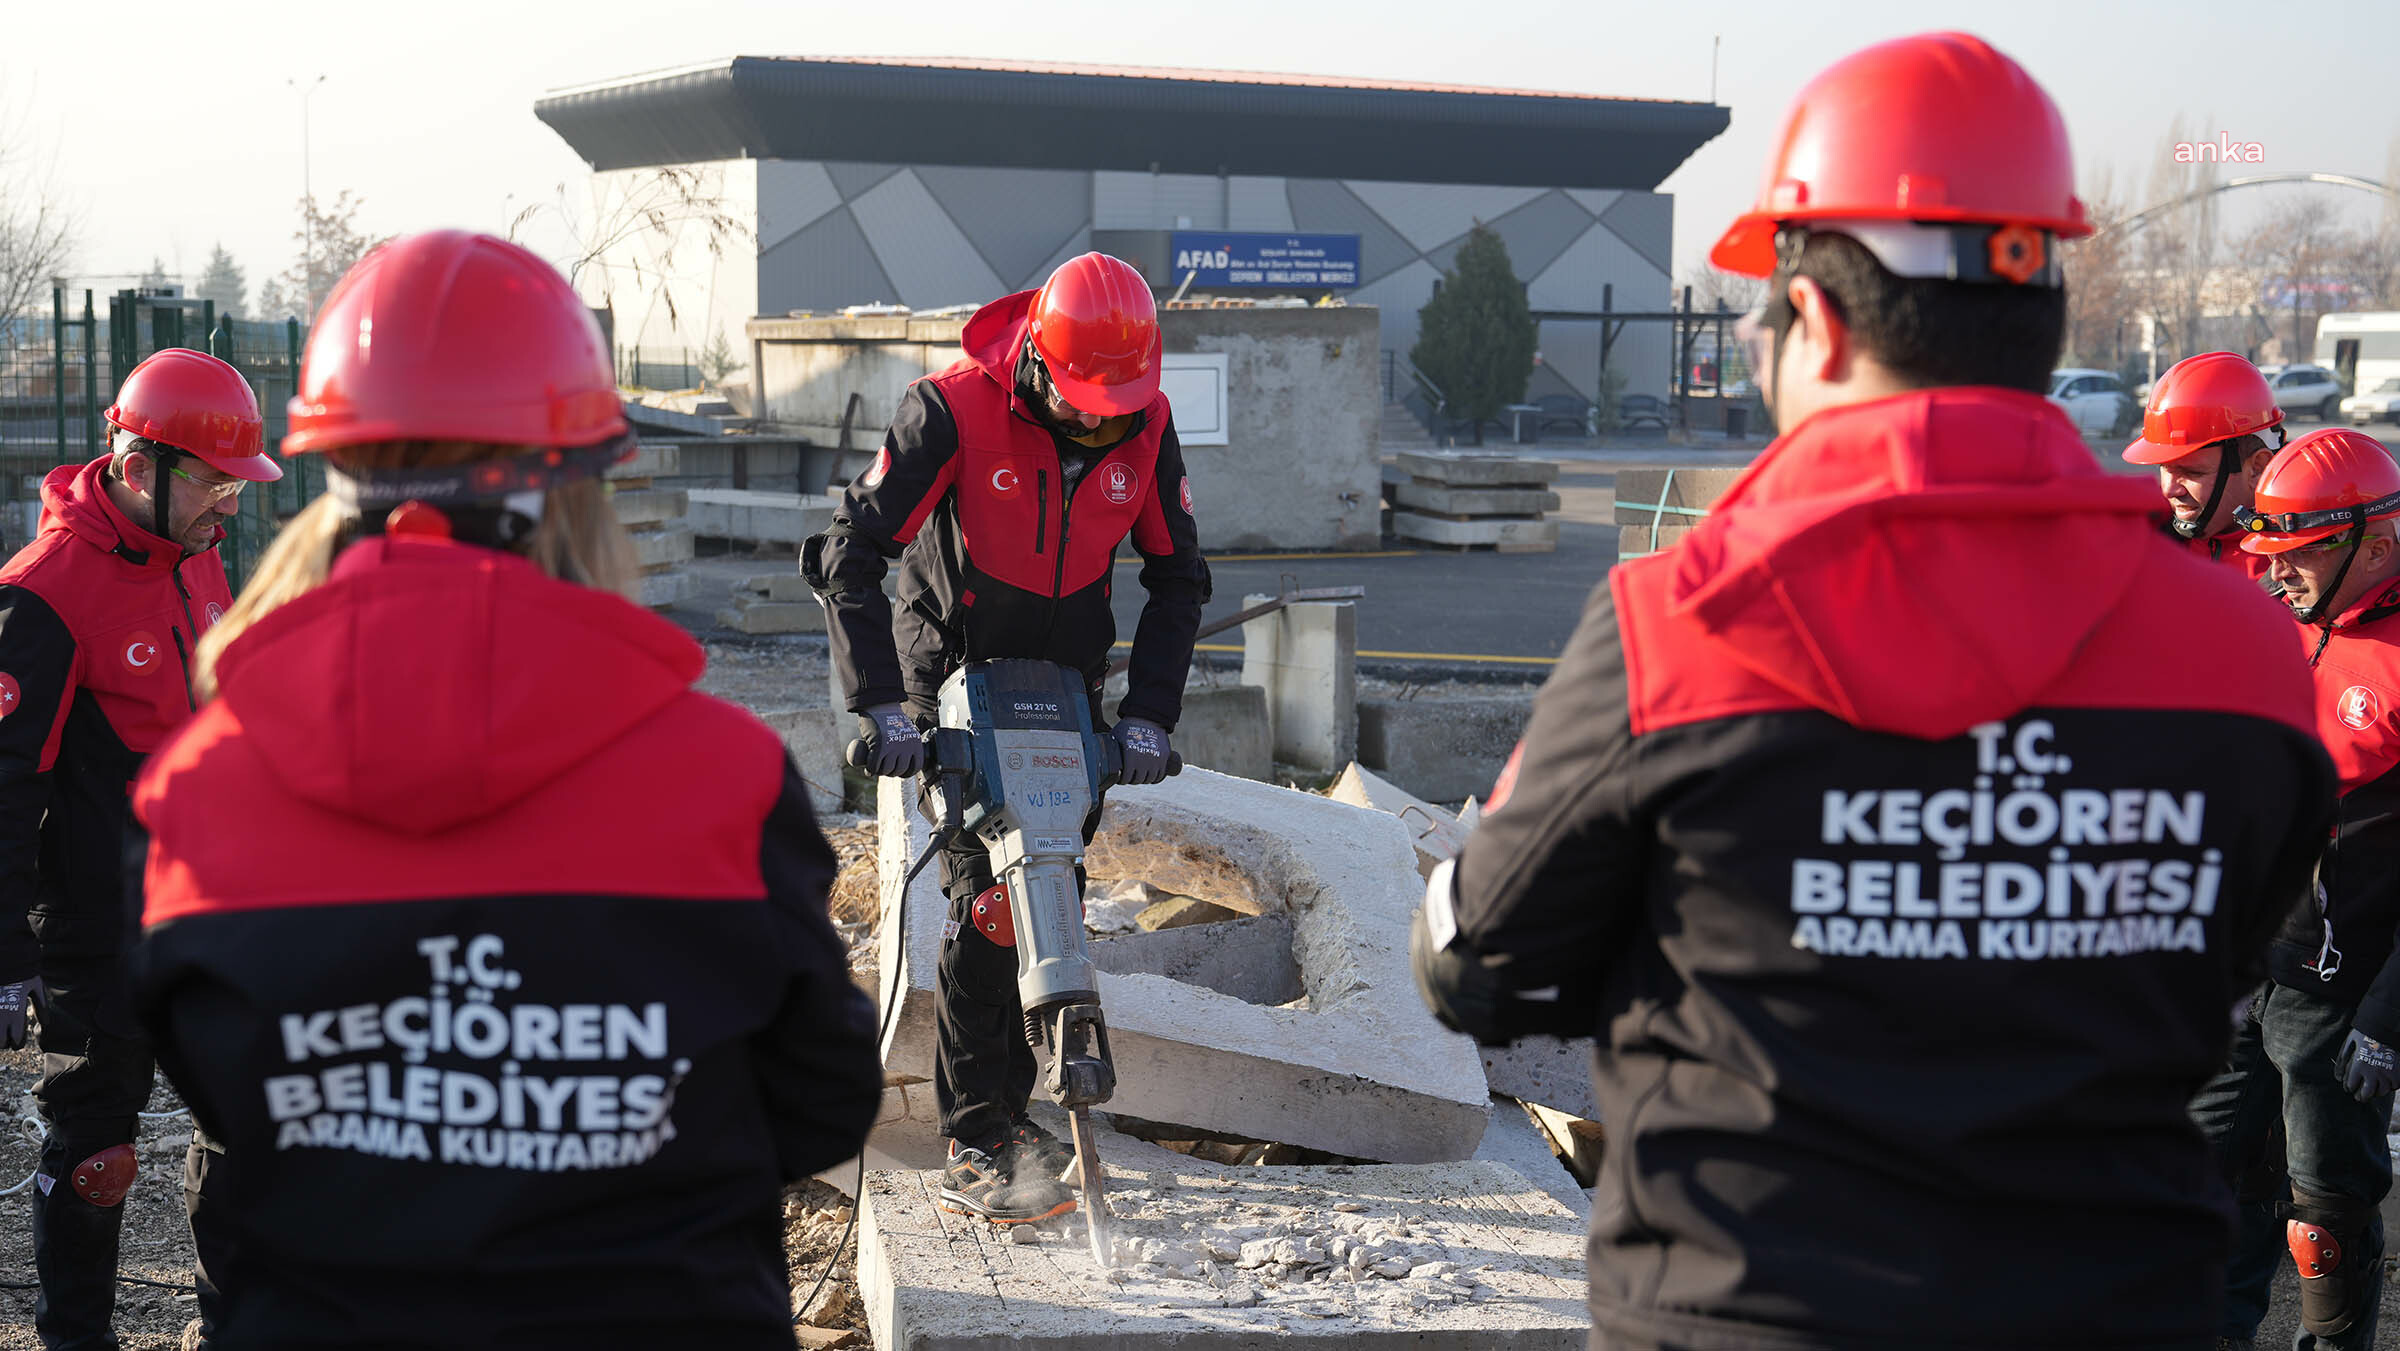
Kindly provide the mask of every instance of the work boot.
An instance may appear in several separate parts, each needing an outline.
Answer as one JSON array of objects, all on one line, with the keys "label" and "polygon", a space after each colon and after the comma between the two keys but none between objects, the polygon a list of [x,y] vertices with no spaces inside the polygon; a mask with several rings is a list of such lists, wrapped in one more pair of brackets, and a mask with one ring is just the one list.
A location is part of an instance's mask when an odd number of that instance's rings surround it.
[{"label": "work boot", "polygon": [[1029,1117],[1021,1116],[1016,1119],[1003,1145],[1003,1155],[1012,1173],[1031,1179],[1057,1179],[1075,1185],[1067,1175],[1077,1160],[1073,1147],[1047,1131]]},{"label": "work boot", "polygon": [[1077,1208],[1074,1193],[1056,1179],[1028,1176],[1019,1180],[1008,1167],[1009,1148],[1004,1138],[985,1150],[950,1142],[950,1157],[943,1174],[939,1208],[955,1213],[978,1216],[998,1225],[1022,1224],[1069,1212]]}]

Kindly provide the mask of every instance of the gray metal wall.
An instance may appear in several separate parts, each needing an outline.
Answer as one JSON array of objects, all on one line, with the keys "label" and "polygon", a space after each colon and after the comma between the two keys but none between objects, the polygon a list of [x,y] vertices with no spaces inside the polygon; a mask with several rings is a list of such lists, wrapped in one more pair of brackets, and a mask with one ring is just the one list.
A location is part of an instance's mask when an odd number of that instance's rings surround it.
[{"label": "gray metal wall", "polygon": [[[1416,314],[1466,234],[1479,220],[1499,232],[1536,309],[1598,310],[1607,284],[1617,310],[1665,310],[1670,304],[1672,197],[1651,192],[1458,186],[1390,182],[766,160],[758,163],[758,292],[760,313],[835,312],[853,303],[898,302],[920,310],[983,301],[1037,284],[1059,263],[1088,248],[1091,229],[1212,229],[1357,233],[1361,238],[1361,285],[1349,298],[1381,307],[1381,347],[1405,355],[1416,339]],[[1595,324],[1553,323],[1545,324],[1533,393],[1597,393],[1599,341]],[[1632,325],[1610,354],[1634,392],[1665,394],[1669,371],[1665,325]]]}]

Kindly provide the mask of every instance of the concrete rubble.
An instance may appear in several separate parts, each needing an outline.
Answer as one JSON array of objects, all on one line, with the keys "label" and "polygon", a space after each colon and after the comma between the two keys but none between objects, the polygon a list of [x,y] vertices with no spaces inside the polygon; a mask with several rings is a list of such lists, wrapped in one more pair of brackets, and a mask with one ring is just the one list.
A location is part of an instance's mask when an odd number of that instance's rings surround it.
[{"label": "concrete rubble", "polygon": [[1154,1345],[1193,1351],[1249,1351],[1291,1338],[1361,1348],[1582,1348],[1588,1336],[1580,1216],[1511,1169],[1497,1163],[1256,1169],[1212,1165],[1110,1134],[1105,1141],[1116,1268],[1105,1272],[1092,1260],[1079,1216],[1003,1232],[935,1209],[938,1175],[916,1171],[869,1174],[861,1217],[861,1290],[877,1345],[943,1351]]}]

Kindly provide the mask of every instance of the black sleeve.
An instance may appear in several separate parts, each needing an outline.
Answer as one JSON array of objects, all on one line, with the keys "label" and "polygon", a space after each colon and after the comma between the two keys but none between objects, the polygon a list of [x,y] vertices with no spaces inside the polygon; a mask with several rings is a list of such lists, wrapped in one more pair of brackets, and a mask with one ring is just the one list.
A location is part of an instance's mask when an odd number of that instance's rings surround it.
[{"label": "black sleeve", "polygon": [[1198,548],[1196,521],[1185,504],[1189,483],[1174,429],[1170,424],[1162,433],[1152,494],[1131,536],[1144,561],[1139,577],[1148,595],[1137,625],[1129,660],[1127,693],[1117,709],[1119,718],[1142,717],[1172,732],[1177,723],[1202,611],[1212,594],[1210,572]]},{"label": "black sleeve", "polygon": [[38,595],[17,585],[0,586],[0,983],[16,983],[37,974],[39,951],[26,919],[39,887],[40,830],[50,804],[51,786],[45,751],[73,696],[74,639],[63,620]]},{"label": "black sleeve", "polygon": [[931,381],[919,379],[904,393],[874,465],[844,489],[830,530],[803,542],[800,569],[827,611],[829,655],[840,672],[850,711],[903,701],[904,692],[893,634],[891,604],[881,587],[890,560],[897,557],[939,505],[954,480],[958,442],[955,421]]},{"label": "black sleeve", "polygon": [[780,796],[763,827],[761,861],[775,933],[791,975],[784,1002],[771,1024],[752,1039],[752,1054],[782,1174],[787,1181],[799,1180],[859,1153],[880,1105],[883,1084],[873,1004],[851,979],[846,948],[828,919],[827,900],[835,872],[835,857],[810,812],[806,786],[787,758]]},{"label": "black sleeve", "polygon": [[1585,613],[1557,667],[1537,697],[1514,764],[1514,784],[1499,807],[1487,811],[1462,848],[1453,878],[1452,896],[1460,938],[1501,987],[1519,991],[1559,987],[1563,1004],[1590,1006],[1597,993],[1595,975],[1640,924],[1652,830],[1635,808],[1634,745],[1628,715],[1626,667],[1611,588],[1605,578],[1588,598]]}]

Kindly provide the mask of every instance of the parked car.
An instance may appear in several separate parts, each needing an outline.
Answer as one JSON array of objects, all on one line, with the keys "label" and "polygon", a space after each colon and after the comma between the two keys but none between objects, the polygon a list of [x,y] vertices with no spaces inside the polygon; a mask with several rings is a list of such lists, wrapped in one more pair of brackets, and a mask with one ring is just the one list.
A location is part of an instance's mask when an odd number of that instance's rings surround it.
[{"label": "parked car", "polygon": [[2354,425],[2364,426],[2380,418],[2385,418],[2400,426],[2400,377],[2392,377],[2384,380],[2372,390],[2354,395],[2342,401],[2340,412]]},{"label": "parked car", "polygon": [[2090,368],[2064,368],[2054,371],[2047,398],[2065,412],[2081,432],[2110,435],[2129,434],[2139,425],[2143,407],[2125,388],[2122,381],[2112,373]]},{"label": "parked car", "polygon": [[2309,364],[2292,364],[2259,368],[2268,380],[2278,407],[2288,413],[2313,412],[2320,421],[2331,423],[2341,415],[2342,389],[2334,373],[2326,367]]}]

